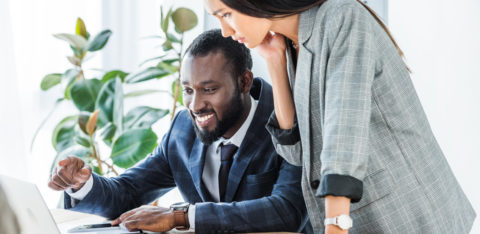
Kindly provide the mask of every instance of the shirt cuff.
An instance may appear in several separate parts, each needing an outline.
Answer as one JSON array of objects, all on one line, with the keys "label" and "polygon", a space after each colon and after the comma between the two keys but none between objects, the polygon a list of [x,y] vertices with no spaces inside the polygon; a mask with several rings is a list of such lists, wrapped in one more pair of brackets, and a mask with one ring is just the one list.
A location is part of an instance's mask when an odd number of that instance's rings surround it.
[{"label": "shirt cuff", "polygon": [[190,229],[194,229],[195,227],[195,205],[190,205],[188,209],[188,218],[190,226]]},{"label": "shirt cuff", "polygon": [[363,191],[363,182],[351,176],[346,175],[332,174],[328,174],[323,176],[321,180],[320,187],[317,191],[316,196],[323,197],[329,195],[338,196],[342,196],[347,197],[351,199],[351,203],[355,203],[359,201],[362,197]]},{"label": "shirt cuff", "polygon": [[269,118],[267,123],[265,127],[272,137],[275,144],[286,145],[295,145],[299,140],[300,142],[300,135],[296,118],[295,118],[293,127],[290,129],[282,129],[280,128],[274,111],[273,111]]},{"label": "shirt cuff", "polygon": [[82,188],[75,192],[73,192],[71,188],[67,189],[66,192],[71,198],[78,200],[83,200],[91,190],[93,186],[93,176],[91,175],[90,177],[83,186]]}]

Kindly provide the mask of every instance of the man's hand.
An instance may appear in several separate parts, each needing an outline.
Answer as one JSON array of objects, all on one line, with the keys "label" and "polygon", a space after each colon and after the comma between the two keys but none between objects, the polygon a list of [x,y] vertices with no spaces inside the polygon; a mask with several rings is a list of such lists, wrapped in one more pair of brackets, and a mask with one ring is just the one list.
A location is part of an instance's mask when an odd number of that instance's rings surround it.
[{"label": "man's hand", "polygon": [[118,218],[112,221],[111,225],[117,225],[121,224],[130,231],[141,230],[151,231],[156,232],[162,232],[169,231],[175,227],[174,213],[170,209],[162,207],[152,206],[141,206],[141,207],[128,211],[123,214]]},{"label": "man's hand", "polygon": [[71,188],[75,191],[79,190],[91,176],[91,170],[89,166],[84,163],[84,161],[76,157],[67,157],[66,159],[59,161],[57,166],[54,169],[50,177],[48,185],[51,188],[58,191],[64,191]]}]

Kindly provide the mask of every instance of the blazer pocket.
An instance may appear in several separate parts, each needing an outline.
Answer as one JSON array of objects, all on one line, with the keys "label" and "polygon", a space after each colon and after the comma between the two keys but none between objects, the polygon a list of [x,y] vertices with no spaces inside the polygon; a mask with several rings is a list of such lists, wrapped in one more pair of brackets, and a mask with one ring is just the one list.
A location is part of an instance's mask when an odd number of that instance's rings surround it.
[{"label": "blazer pocket", "polygon": [[249,184],[254,184],[269,183],[274,184],[277,178],[277,170],[273,169],[263,173],[246,175],[246,183]]},{"label": "blazer pocket", "polygon": [[390,173],[384,169],[381,169],[375,172],[374,172],[366,177],[363,181],[363,194],[361,199],[359,202],[351,204],[351,212],[358,209],[368,205],[390,194],[395,186],[394,181]]}]

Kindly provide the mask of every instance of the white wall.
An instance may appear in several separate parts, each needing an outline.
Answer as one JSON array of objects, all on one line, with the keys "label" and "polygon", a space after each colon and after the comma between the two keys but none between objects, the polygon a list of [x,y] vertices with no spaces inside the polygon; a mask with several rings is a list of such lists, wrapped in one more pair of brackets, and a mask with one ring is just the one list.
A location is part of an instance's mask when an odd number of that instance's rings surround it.
[{"label": "white wall", "polygon": [[[413,71],[412,78],[436,137],[449,163],[464,191],[470,200],[478,214],[480,210],[480,172],[478,168],[480,164],[480,91],[480,13],[480,1],[474,0],[449,1],[445,0],[428,1],[406,0],[395,0],[389,2],[389,27],[406,55],[407,63]],[[471,233],[480,233],[480,222],[478,217]]]}]

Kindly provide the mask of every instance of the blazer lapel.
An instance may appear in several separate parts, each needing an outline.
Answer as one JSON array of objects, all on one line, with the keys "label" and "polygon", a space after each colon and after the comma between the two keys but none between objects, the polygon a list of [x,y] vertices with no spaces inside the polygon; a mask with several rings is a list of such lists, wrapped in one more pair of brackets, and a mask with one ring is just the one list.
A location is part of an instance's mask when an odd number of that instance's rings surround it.
[{"label": "blazer lapel", "polygon": [[197,191],[203,201],[209,201],[209,195],[203,183],[202,182],[202,178],[203,170],[205,162],[205,156],[208,146],[205,145],[197,138],[194,143],[193,147],[192,147],[189,159],[189,167],[191,175]]},{"label": "blazer lapel", "polygon": [[236,154],[231,168],[229,174],[225,197],[225,202],[231,202],[234,198],[240,182],[241,181],[248,166],[252,160],[256,155],[256,150],[262,146],[266,140],[270,140],[270,137],[265,129],[265,125],[270,114],[273,109],[273,97],[265,94],[271,93],[271,88],[266,86],[262,82],[253,92],[260,90],[258,99],[259,101],[254,116],[241,145]]}]

